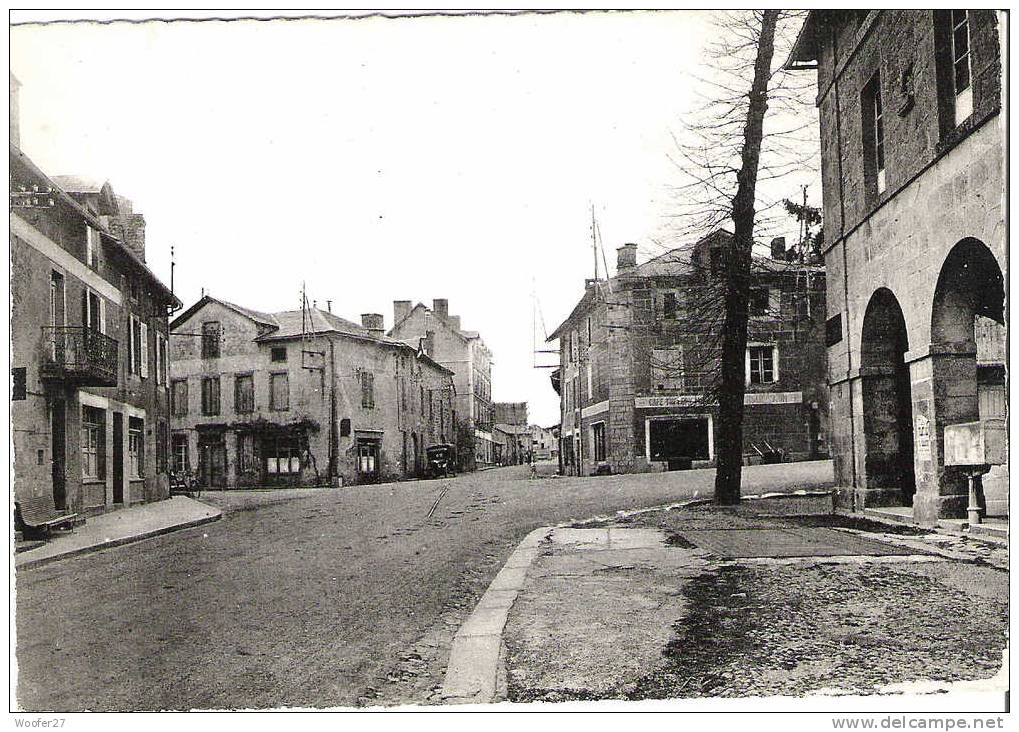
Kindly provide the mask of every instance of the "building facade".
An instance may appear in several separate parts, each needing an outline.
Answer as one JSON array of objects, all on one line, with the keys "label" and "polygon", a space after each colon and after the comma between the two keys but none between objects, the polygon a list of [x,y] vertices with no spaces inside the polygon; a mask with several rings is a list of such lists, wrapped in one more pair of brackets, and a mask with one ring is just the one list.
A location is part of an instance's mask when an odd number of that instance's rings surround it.
[{"label": "building facade", "polygon": [[412,307],[410,301],[394,301],[394,325],[388,336],[414,345],[421,343],[436,362],[453,371],[457,397],[456,410],[462,423],[461,428],[469,437],[467,447],[473,454],[463,454],[465,447],[462,440],[458,446],[462,453],[459,457],[465,468],[470,469],[477,465],[493,464],[497,456],[491,428],[494,422],[491,395],[492,355],[477,332],[462,329],[460,316],[449,315],[448,299],[434,299],[431,309],[420,303]]},{"label": "building facade", "polygon": [[[720,229],[691,246],[680,248],[637,266],[634,243],[618,249],[617,275],[606,281],[588,281],[585,294],[566,320],[548,338],[560,342],[560,367],[551,377],[561,401],[560,459],[565,473],[587,475],[604,472],[635,472],[712,466],[715,458],[717,400],[711,395],[719,369],[718,308],[704,307],[712,292],[717,293],[717,269],[733,235]],[[822,328],[824,315],[824,271],[818,266],[789,260],[781,238],[772,258],[755,255],[746,369],[747,387],[743,450],[747,462],[810,459],[825,456],[826,398]]]},{"label": "building facade", "polygon": [[533,459],[537,461],[558,460],[558,437],[555,433],[555,428],[544,428],[538,425],[531,425],[529,429],[531,434],[531,448],[533,455]]},{"label": "building facade", "polygon": [[[962,469],[945,465],[945,425],[1001,420],[1006,415],[1004,286],[1007,276],[1005,202],[1005,130],[1002,120],[1001,24],[995,11],[886,10],[882,11],[811,11],[786,67],[817,69],[821,135],[827,278],[827,371],[830,384],[835,476],[843,505],[858,508],[881,506],[912,507],[913,517],[923,523],[965,515],[969,494]],[[984,480],[988,513],[1007,511],[1007,476],[1003,465]]]},{"label": "building facade", "polygon": [[424,351],[385,336],[382,315],[364,314],[361,326],[316,308],[264,314],[207,295],[171,323],[171,364],[172,446],[174,469],[196,471],[203,486],[227,487],[359,484],[423,475],[426,466],[425,451],[430,445],[450,442],[455,429],[455,395],[452,372],[433,361]]},{"label": "building facade", "polygon": [[[169,426],[167,344],[167,315],[181,304],[145,264],[144,217],[133,212],[131,202],[114,194],[110,183],[99,185],[76,178],[57,179],[44,174],[19,147],[15,133],[10,146],[10,215],[12,375],[14,384],[11,407],[16,500],[87,515],[142,502],[160,500],[169,496],[168,463]],[[12,80],[12,109],[16,109],[16,83]],[[18,126],[12,114],[12,130]]]}]

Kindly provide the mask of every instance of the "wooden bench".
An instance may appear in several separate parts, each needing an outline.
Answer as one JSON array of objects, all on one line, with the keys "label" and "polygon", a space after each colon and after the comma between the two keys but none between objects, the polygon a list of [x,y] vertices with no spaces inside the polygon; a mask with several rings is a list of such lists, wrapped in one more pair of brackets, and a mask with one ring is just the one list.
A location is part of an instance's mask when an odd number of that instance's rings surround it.
[{"label": "wooden bench", "polygon": [[16,527],[48,534],[53,529],[61,527],[73,528],[79,514],[62,511],[58,511],[55,507],[51,493],[39,496],[32,496],[15,501],[15,521]]}]

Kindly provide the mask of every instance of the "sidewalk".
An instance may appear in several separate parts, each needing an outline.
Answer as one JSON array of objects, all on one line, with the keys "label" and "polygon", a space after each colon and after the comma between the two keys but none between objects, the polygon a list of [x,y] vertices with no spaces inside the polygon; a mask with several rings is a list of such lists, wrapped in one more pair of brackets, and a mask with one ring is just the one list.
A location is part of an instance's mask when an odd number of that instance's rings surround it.
[{"label": "sidewalk", "polygon": [[517,550],[456,637],[442,694],[445,703],[470,703],[791,695],[892,693],[903,688],[943,691],[960,682],[1007,686],[1007,660],[1002,677],[1008,602],[1007,547],[910,527],[889,526],[838,515],[784,516],[759,505],[729,509],[703,505],[624,516],[597,528],[547,528],[533,532]]},{"label": "sidewalk", "polygon": [[68,533],[59,533],[39,547],[19,552],[14,556],[16,569],[24,569],[99,550],[118,546],[218,520],[222,514],[220,509],[184,496],[176,496],[166,500],[123,509],[89,518],[85,524]]}]

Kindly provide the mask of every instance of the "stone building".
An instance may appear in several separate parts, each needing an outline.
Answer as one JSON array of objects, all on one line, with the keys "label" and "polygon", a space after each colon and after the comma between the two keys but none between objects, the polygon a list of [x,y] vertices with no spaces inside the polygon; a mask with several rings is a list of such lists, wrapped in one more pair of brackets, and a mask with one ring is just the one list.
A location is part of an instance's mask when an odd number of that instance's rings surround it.
[{"label": "stone building", "polygon": [[18,147],[16,85],[12,77],[12,141],[10,147],[10,221],[12,361],[13,392],[11,405],[15,501],[87,515],[168,496],[167,313],[181,304],[145,264],[144,220],[127,199],[115,195],[109,183],[98,185],[79,178],[50,178]]},{"label": "stone building", "polygon": [[494,422],[502,424],[524,425],[528,425],[528,406],[527,402],[496,402],[492,404]]},{"label": "stone building", "polygon": [[[560,459],[565,473],[586,475],[602,472],[634,472],[710,466],[714,464],[717,404],[711,392],[718,373],[718,345],[710,318],[696,313],[712,292],[717,292],[717,272],[732,235],[720,229],[698,241],[637,265],[635,243],[619,248],[616,275],[607,281],[590,281],[574,310],[549,338],[560,343],[560,367],[551,377],[561,401]],[[776,239],[771,257],[755,255],[746,369],[747,391],[744,424],[744,452],[747,462],[812,459],[825,455],[826,398],[822,328],[824,312],[824,270],[819,266],[790,261],[782,239]]]},{"label": "stone building", "polygon": [[544,428],[538,425],[530,425],[532,451],[534,459],[541,461],[558,459],[558,437],[555,433],[555,428]]},{"label": "stone building", "polygon": [[[886,10],[882,11],[811,11],[786,66],[817,70],[827,268],[827,367],[830,386],[835,476],[843,505],[860,508],[896,506],[922,523],[964,515],[969,497],[961,469],[945,465],[944,427],[957,423],[992,422],[1005,416],[1004,284],[1007,271],[1005,205],[1005,127],[1002,120],[1001,24],[995,11]],[[1007,479],[1001,466],[985,480],[989,513],[1007,510]]]},{"label": "stone building", "polygon": [[[431,309],[420,303],[412,307],[410,301],[394,301],[394,325],[388,336],[409,343],[425,342],[427,351],[437,362],[454,372],[457,398],[456,409],[463,428],[471,438],[468,445],[460,444],[461,454],[459,458],[466,469],[495,462],[495,445],[492,432],[493,418],[491,395],[491,379],[492,355],[477,332],[462,329],[460,316],[449,315],[448,299],[434,299]],[[465,448],[474,454],[464,454]]]},{"label": "stone building", "polygon": [[422,349],[384,336],[383,315],[364,314],[361,326],[316,308],[265,314],[206,296],[176,318],[171,325],[172,452],[175,470],[197,470],[203,485],[225,487],[308,485],[338,483],[360,484],[423,474],[426,464],[425,451],[429,445],[452,441],[455,419],[453,373],[438,364]]}]

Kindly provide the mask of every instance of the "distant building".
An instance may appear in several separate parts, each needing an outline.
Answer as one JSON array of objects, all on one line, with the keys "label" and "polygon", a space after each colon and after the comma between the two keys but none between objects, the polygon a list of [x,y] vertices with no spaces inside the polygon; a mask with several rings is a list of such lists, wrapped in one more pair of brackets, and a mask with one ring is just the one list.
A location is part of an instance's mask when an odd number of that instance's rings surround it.
[{"label": "distant building", "polygon": [[340,481],[357,484],[424,474],[427,446],[452,441],[455,417],[453,374],[418,349],[384,335],[383,315],[364,314],[360,325],[315,308],[265,314],[206,295],[172,322],[171,397],[173,420],[172,448],[175,470],[197,470],[203,485],[225,487],[311,485]]},{"label": "distant building", "polygon": [[527,402],[495,402],[493,405],[494,422],[497,423],[517,425],[528,425],[528,406]]},{"label": "distant building", "polygon": [[145,263],[144,218],[109,186],[67,177],[49,177],[18,147],[16,83],[12,76],[10,171],[11,340],[13,389],[11,410],[16,502],[86,514],[168,497],[167,313],[181,304]]},{"label": "distant building", "polygon": [[419,303],[412,308],[410,301],[394,301],[394,325],[388,334],[392,338],[416,345],[421,343],[424,350],[438,363],[454,372],[457,397],[457,413],[472,443],[473,455],[460,454],[459,459],[471,469],[470,460],[477,464],[491,464],[495,462],[495,445],[492,432],[493,418],[491,395],[491,380],[492,356],[478,332],[461,329],[460,316],[449,315],[448,299],[434,299],[431,309]]},{"label": "distant building", "polygon": [[535,460],[558,460],[558,436],[556,433],[556,428],[545,428],[538,425],[530,425],[531,443],[531,449]]},{"label": "distant building", "polygon": [[[588,281],[585,293],[572,312],[549,338],[560,343],[560,368],[551,375],[561,401],[561,458],[565,472],[584,475],[607,471],[628,472],[675,469],[714,465],[715,456],[717,404],[709,392],[719,369],[716,334],[709,316],[694,312],[706,289],[716,288],[721,258],[733,235],[719,229],[691,246],[682,247],[637,265],[635,243],[619,248],[616,276],[605,282]],[[824,269],[818,266],[789,260],[782,239],[774,241],[772,257],[755,256],[746,368],[747,388],[743,446],[746,462],[809,459],[825,455],[826,407],[822,324],[824,317]]]},{"label": "distant building", "polygon": [[[1006,413],[1005,284],[1007,280],[1007,226],[1005,198],[1007,152],[1002,75],[1002,44],[1007,42],[1007,22],[994,10],[811,10],[786,67],[817,69],[827,270],[827,368],[830,385],[835,479],[843,506],[861,508],[899,506],[927,525],[942,517],[964,517],[970,497],[963,469],[945,465],[945,426],[960,423],[1002,424]],[[987,513],[1007,513],[1007,466],[1001,465],[984,478]]]},{"label": "distant building", "polygon": [[493,430],[500,448],[497,462],[502,465],[516,465],[528,463],[532,457],[531,442],[531,435],[529,426],[525,424],[512,424],[498,423],[493,426]]}]

